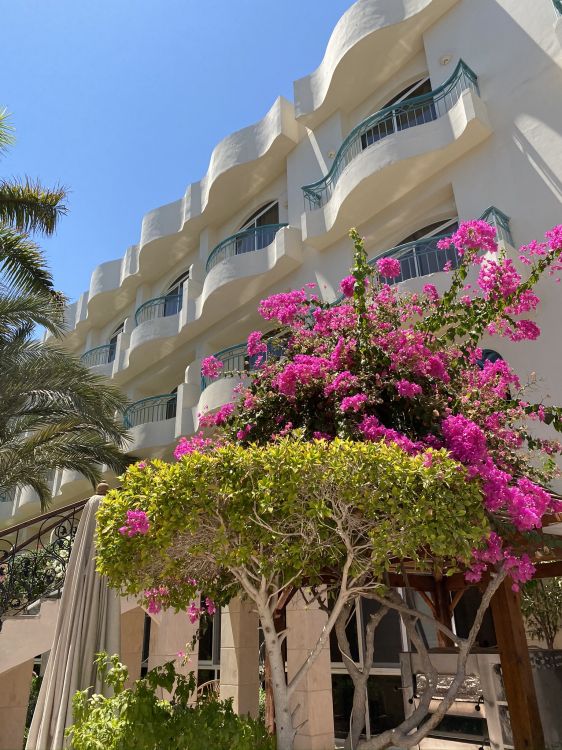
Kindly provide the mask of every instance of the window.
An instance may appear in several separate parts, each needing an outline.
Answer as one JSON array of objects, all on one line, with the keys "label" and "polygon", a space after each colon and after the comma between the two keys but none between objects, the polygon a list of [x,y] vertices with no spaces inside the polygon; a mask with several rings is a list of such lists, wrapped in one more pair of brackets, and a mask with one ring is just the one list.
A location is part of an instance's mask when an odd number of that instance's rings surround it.
[{"label": "window", "polygon": [[415,104],[409,104],[410,100],[425,94],[431,93],[432,89],[429,77],[424,77],[401,91],[384,105],[382,109],[393,107],[392,111],[381,117],[373,126],[361,135],[361,145],[364,150],[374,143],[395,132],[399,131],[437,119],[437,113],[434,103],[430,100]]},{"label": "window", "polygon": [[236,238],[236,255],[262,249],[270,244],[274,239],[277,232],[279,221],[279,206],[277,202],[272,202],[262,207],[248,218],[241,228],[240,231],[241,236]]},{"label": "window", "polygon": [[164,305],[164,317],[177,314],[182,308],[184,282],[189,278],[189,271],[186,271],[173,281],[168,290],[165,296]]},{"label": "window", "polygon": [[112,335],[109,342],[108,363],[112,363],[115,359],[118,336],[121,334],[124,329],[124,323],[121,323],[115,330]]},{"label": "window", "polygon": [[170,392],[174,395],[166,402],[166,413],[165,420],[176,418],[177,400],[177,387]]}]

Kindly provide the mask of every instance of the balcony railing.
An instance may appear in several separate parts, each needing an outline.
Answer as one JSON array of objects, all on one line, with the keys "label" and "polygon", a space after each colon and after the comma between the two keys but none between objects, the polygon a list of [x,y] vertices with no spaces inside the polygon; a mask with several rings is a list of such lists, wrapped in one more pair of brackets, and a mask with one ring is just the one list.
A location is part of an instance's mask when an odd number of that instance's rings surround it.
[{"label": "balcony railing", "polygon": [[397,246],[368,262],[373,267],[379,259],[385,257],[395,258],[400,262],[401,272],[399,276],[393,279],[384,279],[385,282],[392,285],[409,279],[426,276],[433,273],[443,271],[445,266],[454,270],[459,264],[459,257],[456,248],[452,247],[442,250],[437,247],[438,241],[449,235],[437,235]]},{"label": "balcony railing", "polygon": [[131,428],[143,424],[163,421],[175,418],[176,414],[177,397],[176,394],[164,394],[158,396],[142,399],[132,404],[125,410],[123,419],[126,428]]},{"label": "balcony railing", "polygon": [[251,372],[269,359],[282,356],[283,350],[279,344],[267,343],[267,352],[260,354],[250,356],[247,351],[247,347],[245,343],[224,349],[215,354],[214,357],[223,363],[223,367],[219,374],[215,377],[201,376],[201,389],[202,391],[212,383],[224,377],[225,375]]},{"label": "balcony railing", "polygon": [[111,343],[96,347],[86,352],[81,356],[80,360],[86,367],[90,367],[108,364],[114,361],[115,357],[116,347],[116,343]]},{"label": "balcony railing", "polygon": [[22,611],[42,598],[49,596],[58,596],[61,592],[73,542],[81,512],[87,500],[82,500],[72,504],[20,523],[0,532],[0,629],[3,620]]},{"label": "balcony railing", "polygon": [[562,0],[553,0],[555,9],[558,13],[558,14],[562,15]]},{"label": "balcony railing", "polygon": [[389,106],[370,116],[354,128],[341,145],[330,170],[321,180],[303,187],[306,210],[314,210],[326,204],[330,199],[341,174],[350,163],[367,148],[394,133],[433,121],[447,113],[457,102],[464,91],[469,90],[479,93],[476,74],[461,60],[448,80],[435,90]]},{"label": "balcony railing", "polygon": [[135,324],[138,325],[143,322],[177,314],[181,310],[183,294],[174,294],[160,297],[149,300],[141,305],[136,311],[135,316]]},{"label": "balcony railing", "polygon": [[278,231],[288,225],[284,223],[282,224],[274,224],[255,227],[239,232],[225,239],[214,248],[207,259],[206,268],[207,273],[220,262],[229,258],[239,255],[263,249],[269,246],[273,241]]}]

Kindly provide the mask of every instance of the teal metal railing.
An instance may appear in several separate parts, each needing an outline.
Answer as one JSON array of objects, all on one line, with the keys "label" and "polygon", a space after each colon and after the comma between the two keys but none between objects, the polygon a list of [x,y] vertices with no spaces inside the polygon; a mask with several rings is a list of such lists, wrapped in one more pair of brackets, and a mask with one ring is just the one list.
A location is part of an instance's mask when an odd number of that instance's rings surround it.
[{"label": "teal metal railing", "polygon": [[116,342],[108,344],[102,345],[89,350],[82,355],[80,359],[81,363],[88,367],[92,367],[94,366],[108,364],[115,360]]},{"label": "teal metal railing", "polygon": [[273,224],[254,227],[239,232],[227,238],[220,243],[213,249],[208,258],[206,264],[206,272],[208,273],[212,268],[225,259],[238,255],[263,249],[269,246],[273,241],[279,230],[288,225],[285,223],[280,224]]},{"label": "teal metal railing", "polygon": [[446,263],[453,269],[459,266],[459,256],[456,248],[452,247],[443,250],[438,248],[437,243],[450,235],[444,234],[430,237],[399,245],[369,261],[369,265],[374,266],[379,259],[385,257],[391,257],[396,259],[400,262],[401,272],[399,276],[393,279],[385,279],[385,283],[394,284],[413,278],[426,276],[443,270]]},{"label": "teal metal railing", "polygon": [[461,59],[450,78],[435,90],[389,106],[370,116],[354,128],[341,145],[327,175],[317,182],[302,187],[306,210],[313,210],[322,206],[328,202],[343,171],[357,156],[370,146],[394,133],[432,121],[442,116],[454,106],[465,90],[472,90],[479,94],[477,76]]},{"label": "teal metal railing", "polygon": [[557,12],[561,15],[562,15],[562,0],[553,0],[554,6]]},{"label": "teal metal railing", "polygon": [[172,294],[149,300],[138,307],[135,313],[135,324],[137,325],[146,321],[169,316],[177,314],[181,310],[182,304],[182,294]]},{"label": "teal metal railing", "polygon": [[267,343],[267,352],[260,354],[250,356],[247,351],[247,345],[244,343],[221,350],[213,356],[224,364],[220,372],[216,377],[212,377],[201,375],[201,392],[212,383],[228,375],[251,372],[269,359],[281,357],[284,349],[280,344]]},{"label": "teal metal railing", "polygon": [[495,207],[493,206],[489,206],[479,218],[496,227],[498,242],[508,243],[506,244],[514,245],[513,239],[510,227],[510,218],[504,213]]},{"label": "teal metal railing", "polygon": [[143,424],[168,420],[176,417],[177,397],[175,393],[171,393],[143,399],[132,404],[125,410],[123,418],[125,428],[131,428]]}]

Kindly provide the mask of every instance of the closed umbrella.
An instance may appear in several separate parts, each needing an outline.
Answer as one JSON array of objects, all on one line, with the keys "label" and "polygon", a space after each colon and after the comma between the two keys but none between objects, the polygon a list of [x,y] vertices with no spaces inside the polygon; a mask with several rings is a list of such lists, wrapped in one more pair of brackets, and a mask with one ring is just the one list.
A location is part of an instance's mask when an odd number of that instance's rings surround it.
[{"label": "closed umbrella", "polygon": [[[96,524],[96,514],[102,495],[98,494],[91,497],[84,508],[74,541],[67,569],[53,643],[26,744],[26,750],[61,750],[65,747],[64,732],[66,727],[72,724],[72,699],[76,691],[93,686],[96,692],[108,692],[108,687],[101,684],[93,664],[95,654],[103,650],[109,654],[120,653],[120,598],[117,592],[109,588],[106,578],[99,575],[95,569],[95,555],[94,536]],[[105,494],[106,485],[99,485],[97,491]]]}]

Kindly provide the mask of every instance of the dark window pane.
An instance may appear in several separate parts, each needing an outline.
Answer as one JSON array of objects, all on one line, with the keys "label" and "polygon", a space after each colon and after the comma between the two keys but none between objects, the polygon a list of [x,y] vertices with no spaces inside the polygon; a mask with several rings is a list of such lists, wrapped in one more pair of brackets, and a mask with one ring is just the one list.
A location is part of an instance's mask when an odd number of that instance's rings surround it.
[{"label": "dark window pane", "polygon": [[[481,601],[481,594],[477,588],[468,588],[456,606],[454,612],[456,631],[459,636],[466,638],[474,621],[475,614]],[[483,622],[477,637],[476,644],[482,648],[489,648],[497,645],[497,641],[491,611],[489,608],[485,613]]]},{"label": "dark window pane", "polygon": [[[375,632],[375,648],[374,653],[376,666],[387,665],[397,665],[399,661],[399,654],[402,650],[400,619],[397,612],[391,610],[382,620],[379,624]],[[370,599],[362,599],[362,614],[364,633],[371,615],[376,613],[380,608],[380,604]]]},{"label": "dark window pane", "polygon": [[353,703],[353,695],[354,691],[352,679],[346,674],[332,674],[332,691],[334,722],[335,737],[340,738],[344,738],[348,736],[349,724]]},{"label": "dark window pane", "polygon": [[367,688],[370,728],[371,734],[377,734],[397,726],[404,718],[404,709],[401,685],[401,678],[398,674],[394,676],[378,675],[369,677]]},{"label": "dark window pane", "polygon": [[[354,612],[351,616],[347,626],[346,631],[349,642],[351,655],[354,661],[359,661],[359,652],[357,632],[356,616]],[[335,629],[332,629],[330,636],[330,646],[331,662],[342,662],[343,660],[338,644]]]}]

